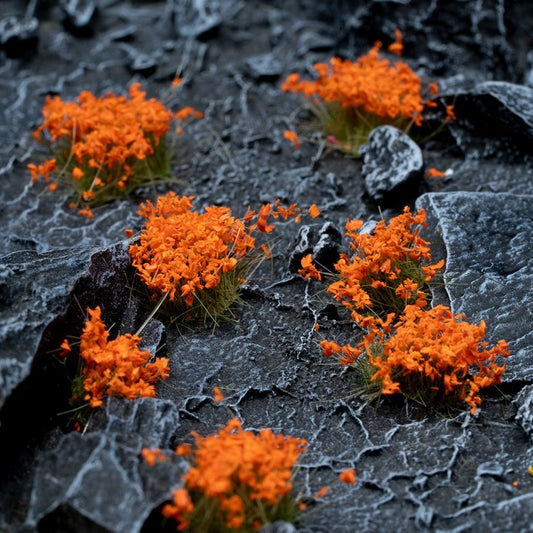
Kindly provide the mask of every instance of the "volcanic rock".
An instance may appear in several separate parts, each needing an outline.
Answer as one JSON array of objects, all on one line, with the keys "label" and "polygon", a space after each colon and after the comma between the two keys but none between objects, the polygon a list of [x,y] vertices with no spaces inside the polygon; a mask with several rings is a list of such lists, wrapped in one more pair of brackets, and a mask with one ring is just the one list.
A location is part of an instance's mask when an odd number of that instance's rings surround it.
[{"label": "volcanic rock", "polygon": [[406,202],[406,199],[417,195],[423,174],[424,163],[420,147],[408,136],[392,126],[385,125],[374,129],[369,135],[367,143],[361,147],[360,152],[363,157],[363,170],[366,191],[372,201],[383,206],[399,205]]}]

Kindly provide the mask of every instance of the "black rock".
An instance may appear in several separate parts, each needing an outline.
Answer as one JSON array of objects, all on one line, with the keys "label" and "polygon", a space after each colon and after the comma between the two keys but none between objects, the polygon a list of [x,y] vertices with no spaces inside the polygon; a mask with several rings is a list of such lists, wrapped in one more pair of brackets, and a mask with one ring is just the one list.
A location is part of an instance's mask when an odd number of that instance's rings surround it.
[{"label": "black rock", "polygon": [[533,443],[533,385],[528,385],[522,389],[513,402],[513,404],[517,407],[517,411],[515,419],[529,437]]},{"label": "black rock", "polygon": [[506,369],[501,381],[525,381],[533,379],[533,355],[530,349],[533,338],[531,327],[533,320],[533,311],[529,303],[533,298],[533,260],[530,254],[530,244],[533,239],[533,196],[498,193],[450,192],[425,194],[417,200],[416,208],[425,208],[429,224],[432,230],[428,240],[433,243],[443,242],[446,252],[445,290],[454,313],[464,313],[469,321],[476,324],[483,320],[486,324],[486,339],[492,347],[499,339],[505,339],[509,345],[510,356],[506,360]]},{"label": "black rock", "polygon": [[319,51],[329,50],[333,49],[336,43],[335,39],[332,37],[319,32],[315,30],[310,29],[302,32],[298,40],[298,50],[297,52],[298,56],[303,56],[312,51],[314,52]]},{"label": "black rock", "polygon": [[334,265],[338,260],[342,243],[342,235],[338,228],[330,222],[326,222],[320,229],[311,226],[305,225],[300,228],[294,247],[290,256],[289,265],[289,269],[293,272],[297,272],[301,266],[300,261],[306,255],[311,253],[314,261],[323,269],[332,270]]},{"label": "black rock", "polygon": [[[501,81],[490,81],[476,85],[473,89],[458,95],[450,95],[446,98],[450,103],[454,103],[456,116],[459,120],[450,122],[449,126],[464,152],[468,153],[470,149],[470,141],[472,137],[490,138],[500,145],[507,140],[512,141],[506,143],[510,147],[517,147],[529,152],[533,138],[533,88]],[[464,133],[456,130],[463,128],[465,124],[470,129],[463,142]]]},{"label": "black rock", "polygon": [[272,53],[252,57],[246,60],[246,64],[249,74],[257,81],[274,81],[281,75],[283,68],[281,64]]},{"label": "black rock", "polygon": [[11,58],[21,57],[34,50],[38,43],[38,35],[39,23],[36,18],[22,19],[15,17],[8,17],[0,20],[0,49],[4,50],[7,56]]},{"label": "black rock", "polygon": [[140,74],[147,77],[155,73],[158,67],[158,60],[153,55],[149,55],[140,51],[135,48],[124,43],[121,43],[120,47],[126,52],[128,57],[127,64],[128,69],[133,73]]},{"label": "black rock", "polygon": [[[55,449],[42,454],[38,460],[27,523],[31,525],[39,525],[40,529],[58,524],[83,522],[83,516],[92,520],[83,527],[98,525],[104,531],[119,533],[134,533],[140,531],[151,510],[170,498],[172,491],[180,485],[185,466],[181,461],[171,462],[172,452],[168,451],[169,460],[150,467],[145,463],[140,454],[142,448],[168,448],[170,437],[177,428],[179,416],[177,409],[171,402],[148,398],[131,401],[109,398],[102,409],[91,419],[88,434],[71,433],[62,437]],[[85,531],[98,531],[98,529],[79,529]]]},{"label": "black rock", "polygon": [[372,201],[387,207],[400,205],[418,195],[423,175],[424,163],[421,149],[411,138],[393,126],[379,126],[370,133],[367,143],[361,147],[360,152],[363,157],[363,170],[366,192]]},{"label": "black rock", "polygon": [[242,7],[242,3],[238,0],[210,0],[199,2],[192,0],[180,0],[175,2],[172,13],[174,26],[176,33],[182,37],[189,38],[208,39],[216,35],[223,21],[229,19],[237,13]]},{"label": "black rock", "polygon": [[93,25],[97,14],[97,6],[95,0],[60,0],[60,5],[63,16],[63,23],[66,29],[74,35],[81,37],[91,37],[94,33],[94,29]]}]

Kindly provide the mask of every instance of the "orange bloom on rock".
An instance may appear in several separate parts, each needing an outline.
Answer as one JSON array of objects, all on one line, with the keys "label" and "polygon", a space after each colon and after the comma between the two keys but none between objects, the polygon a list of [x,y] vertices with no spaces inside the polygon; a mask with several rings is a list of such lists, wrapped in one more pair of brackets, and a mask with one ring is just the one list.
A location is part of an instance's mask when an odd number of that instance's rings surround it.
[{"label": "orange bloom on rock", "polygon": [[141,338],[135,335],[126,334],[109,341],[109,333],[101,319],[101,312],[100,307],[86,310],[91,318],[86,321],[80,341],[80,356],[84,364],[82,372],[84,377],[83,385],[86,392],[85,400],[89,401],[91,407],[99,407],[102,403],[104,396],[114,396],[129,399],[134,399],[140,397],[155,397],[154,383],[159,379],[165,379],[169,376],[168,358],[156,358],[153,362],[149,362],[152,356],[148,350],[141,351],[138,346]]},{"label": "orange bloom on rock", "polygon": [[340,278],[329,285],[328,291],[349,310],[359,312],[371,309],[375,312],[400,312],[409,304],[425,305],[426,298],[423,288],[444,265],[443,261],[430,265],[431,260],[429,243],[420,237],[420,227],[426,225],[424,209],[413,216],[407,206],[401,215],[391,219],[387,225],[383,220],[379,221],[372,233],[360,233],[363,223],[359,220],[348,220],[346,224],[346,236],[350,238],[351,256],[342,253],[335,266]]},{"label": "orange bloom on rock", "polygon": [[[128,97],[115,95],[109,92],[105,96],[97,97],[88,91],[82,91],[74,102],[65,102],[59,96],[47,97],[43,109],[43,123],[34,131],[34,138],[39,141],[44,135],[50,142],[52,152],[57,154],[57,162],[67,171],[57,176],[76,191],[80,201],[85,202],[86,206],[113,198],[145,182],[169,172],[169,157],[166,151],[165,138],[175,115],[156,99],[147,99],[138,82],[130,86]],[[48,182],[52,171],[56,170],[56,158],[38,166],[29,164],[33,183],[41,176]],[[188,117],[198,118],[203,114],[187,106],[177,114],[183,127]]]},{"label": "orange bloom on rock", "polygon": [[356,474],[355,470],[351,469],[346,469],[348,470],[345,470],[339,474],[339,478],[341,482],[349,484],[354,484],[356,481]]},{"label": "orange bloom on rock", "polygon": [[283,137],[293,143],[295,151],[296,150],[300,149],[300,144],[299,139],[297,135],[294,131],[290,130],[285,130],[283,135],[285,136]]},{"label": "orange bloom on rock", "polygon": [[[291,496],[293,468],[300,455],[305,452],[305,440],[275,434],[269,429],[261,429],[258,434],[243,430],[240,421],[233,419],[215,435],[203,437],[193,432],[195,443],[191,466],[184,478],[185,488],[174,492],[173,502],[163,508],[163,515],[176,519],[179,529],[185,529],[192,521],[205,520],[202,531],[210,531],[211,520],[222,520],[229,529],[251,528],[265,523],[265,517],[269,521],[277,520],[276,509]],[[205,508],[212,508],[212,516],[206,517]],[[197,508],[202,517],[194,514]]]},{"label": "orange bloom on rock", "polygon": [[455,398],[469,405],[471,413],[475,413],[481,401],[479,390],[500,383],[501,377],[505,369],[505,364],[497,364],[496,357],[506,358],[509,354],[506,341],[500,340],[492,349],[487,349],[487,343],[482,340],[485,335],[485,322],[476,325],[468,323],[463,315],[454,315],[449,308],[440,305],[426,311],[415,305],[409,305],[398,319],[390,335],[382,335],[383,350],[376,352],[368,345],[367,350],[370,363],[376,370],[371,380],[381,383],[382,394],[391,394],[401,392],[408,395],[423,392],[428,396],[436,396],[439,401],[446,397]]}]

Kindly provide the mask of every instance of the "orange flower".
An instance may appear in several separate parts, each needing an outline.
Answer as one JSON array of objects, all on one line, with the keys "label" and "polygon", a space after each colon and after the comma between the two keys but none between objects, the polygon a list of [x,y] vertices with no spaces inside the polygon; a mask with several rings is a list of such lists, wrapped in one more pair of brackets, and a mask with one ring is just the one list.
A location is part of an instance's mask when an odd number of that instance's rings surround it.
[{"label": "orange flower", "polygon": [[339,478],[341,482],[349,484],[354,484],[356,481],[356,474],[355,470],[351,469],[347,469],[345,470],[339,474]]},{"label": "orange flower", "polygon": [[[193,432],[195,439],[195,447],[192,465],[184,478],[186,488],[174,492],[174,502],[164,507],[163,514],[168,517],[173,517],[178,523],[178,529],[184,529],[192,520],[194,511],[198,507],[201,513],[199,501],[203,499],[215,503],[213,520],[223,519],[228,529],[239,529],[245,526],[250,527],[258,516],[264,516],[264,509],[274,508],[287,499],[292,488],[292,470],[300,454],[305,451],[306,442],[301,439],[279,435],[274,435],[270,429],[261,429],[259,434],[243,430],[238,419],[231,419],[226,426],[215,435],[203,437]],[[261,511],[254,516],[247,516],[247,512],[253,507]],[[211,530],[207,524],[204,531]]]},{"label": "orange flower", "polygon": [[444,171],[440,171],[435,168],[431,167],[427,172],[427,177],[430,178],[441,178],[445,176],[445,172]]},{"label": "orange flower", "polygon": [[267,225],[267,220],[269,215],[271,211],[271,205],[268,203],[262,206],[259,211],[259,214],[257,222],[257,227],[260,232],[264,233],[268,233],[272,231],[276,227],[273,225]]},{"label": "orange flower", "polygon": [[218,403],[224,400],[225,398],[220,389],[218,388],[220,387],[214,387],[213,390],[214,396],[214,400],[217,404]]},{"label": "orange flower", "polygon": [[388,50],[393,53],[399,56],[401,56],[403,51],[402,34],[400,30],[396,28],[395,33],[395,41],[393,44],[389,45]]},{"label": "orange flower", "polygon": [[133,399],[140,397],[155,397],[155,389],[153,384],[159,379],[165,379],[169,376],[168,358],[156,358],[153,363],[148,362],[152,357],[149,351],[141,351],[138,346],[141,338],[130,334],[122,335],[113,340],[108,341],[109,333],[101,319],[101,312],[100,307],[87,310],[91,318],[85,323],[80,342],[80,355],[83,361],[84,388],[87,393],[85,397],[93,408],[100,406],[105,395]]},{"label": "orange flower", "polygon": [[321,274],[316,268],[312,261],[312,254],[308,254],[301,259],[301,266],[302,268],[298,270],[298,273],[306,279],[310,279],[321,280]]},{"label": "orange flower", "polygon": [[[395,118],[400,116],[420,122],[424,104],[420,94],[420,78],[404,63],[399,61],[392,65],[389,60],[380,58],[379,51],[381,43],[377,42],[367,55],[361,57],[355,62],[332,57],[329,65],[321,63],[313,65],[319,77],[316,81],[300,81],[298,74],[291,74],[282,85],[284,92],[300,92],[309,98],[316,96],[322,101],[338,103],[342,109],[361,109],[368,113],[387,119]],[[392,46],[397,52],[400,48],[401,33],[397,32],[397,42]]]},{"label": "orange flower", "polygon": [[239,219],[234,218],[228,208],[215,206],[207,207],[204,213],[199,214],[192,210],[192,197],[180,197],[171,192],[165,196],[158,197],[156,207],[149,201],[142,205],[139,214],[147,220],[145,227],[141,232],[139,244],[132,244],[129,248],[130,256],[139,276],[149,288],[163,294],[168,292],[170,301],[182,301],[189,307],[193,305],[194,298],[198,291],[215,288],[220,282],[221,276],[234,270],[239,260],[255,248],[255,240],[250,231]]},{"label": "orange flower", "polygon": [[414,217],[406,206],[402,215],[390,219],[388,226],[382,219],[376,226],[372,233],[359,233],[363,222],[359,220],[348,220],[346,224],[346,235],[351,239],[350,246],[353,252],[352,257],[342,254],[335,267],[341,278],[329,285],[328,291],[340,302],[352,311],[368,310],[401,312],[407,304],[423,303],[424,299],[423,285],[434,277],[437,271],[444,266],[443,260],[431,266],[423,263],[431,261],[429,243],[419,236],[420,226],[425,226],[425,212],[421,209]]},{"label": "orange flower", "polygon": [[[108,199],[147,180],[147,168],[150,176],[165,174],[168,158],[163,140],[175,115],[156,99],[146,99],[146,93],[141,91],[139,82],[130,86],[129,97],[117,96],[111,93],[98,98],[88,91],[82,91],[75,102],[63,102],[59,96],[47,97],[43,109],[43,121],[33,134],[38,141],[44,134],[49,138],[53,150],[57,149],[61,163],[73,179],[70,183],[86,203]],[[49,173],[57,168],[53,159],[38,166],[31,164],[29,168],[34,182],[42,175],[49,182]],[[190,116],[198,117],[202,114],[188,107],[177,114],[184,119]],[[100,187],[99,191],[93,191],[93,187]]]},{"label": "orange flower", "polygon": [[178,77],[177,77],[175,78],[174,78],[171,84],[172,89],[173,88],[177,88],[182,82],[182,78]]},{"label": "orange flower", "polygon": [[294,144],[294,149],[297,150],[300,148],[300,144],[299,139],[297,135],[294,131],[290,130],[285,130],[283,134],[284,138],[288,140]]},{"label": "orange flower", "polygon": [[446,121],[449,121],[456,120],[456,117],[454,111],[454,105],[450,105],[446,106]]},{"label": "orange flower", "polygon": [[162,462],[167,460],[166,456],[162,453],[159,448],[152,449],[144,448],[141,450],[141,454],[147,465],[151,467],[157,462]]},{"label": "orange flower", "polygon": [[321,214],[319,209],[317,205],[316,204],[312,204],[309,209],[309,213],[312,218],[317,218]]},{"label": "orange flower", "polygon": [[[505,357],[509,355],[506,342],[501,340],[490,350],[486,349],[487,343],[482,342],[485,332],[485,325],[482,321],[479,325],[468,324],[463,315],[454,316],[449,308],[440,305],[426,311],[415,305],[408,305],[394,326],[393,332],[388,337],[382,336],[383,349],[375,354],[371,346],[367,342],[367,353],[370,363],[376,370],[371,380],[381,383],[382,394],[393,394],[398,392],[434,395],[450,396],[465,402],[471,407],[471,414],[475,413],[482,399],[478,396],[479,389],[500,383],[500,378],[504,371],[505,365],[498,366],[495,362],[496,357]],[[411,386],[417,390],[411,391]]]},{"label": "orange flower", "polygon": [[327,487],[323,487],[315,494],[315,498],[318,499],[322,498],[329,492],[329,488]]},{"label": "orange flower", "polygon": [[68,353],[72,351],[71,347],[67,339],[64,339],[59,347],[63,350],[60,352],[60,356],[66,356],[67,354]]}]

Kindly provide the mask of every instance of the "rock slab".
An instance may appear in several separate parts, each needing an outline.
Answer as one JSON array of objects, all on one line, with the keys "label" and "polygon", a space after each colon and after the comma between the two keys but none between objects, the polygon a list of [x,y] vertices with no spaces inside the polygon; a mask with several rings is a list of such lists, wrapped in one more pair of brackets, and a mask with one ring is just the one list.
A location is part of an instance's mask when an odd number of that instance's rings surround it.
[{"label": "rock slab", "polygon": [[471,322],[486,321],[487,340],[492,344],[504,338],[509,344],[510,355],[507,362],[503,381],[525,381],[533,379],[533,354],[530,348],[533,342],[533,310],[529,304],[533,299],[533,255],[530,250],[533,239],[533,196],[522,195],[464,192],[430,193],[418,198],[417,207],[426,209],[429,225],[434,233],[430,237],[431,242],[444,245],[446,256],[445,289],[454,313],[464,313]]}]

